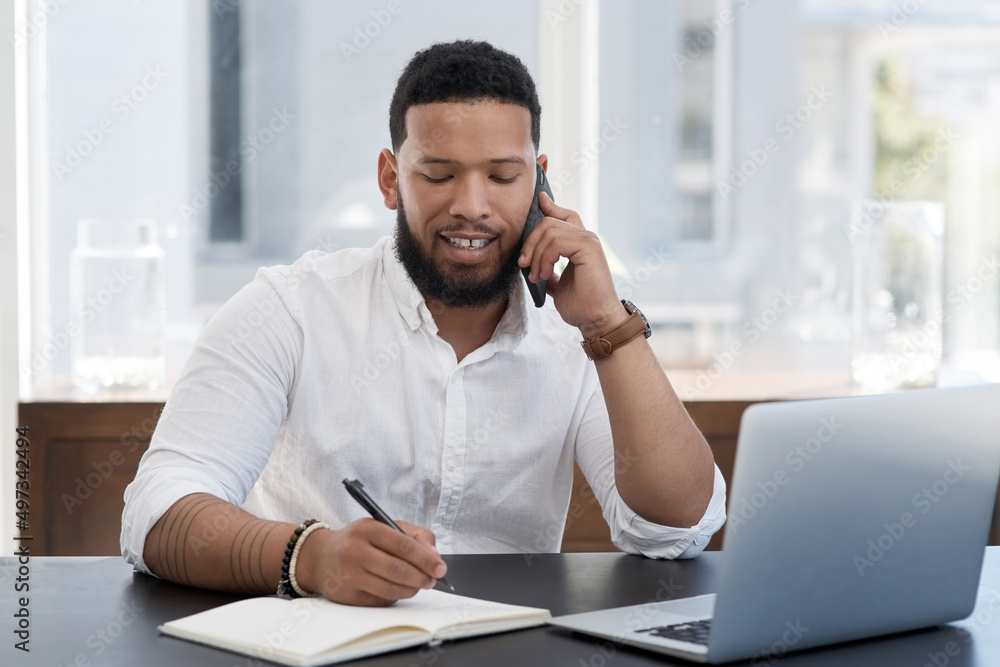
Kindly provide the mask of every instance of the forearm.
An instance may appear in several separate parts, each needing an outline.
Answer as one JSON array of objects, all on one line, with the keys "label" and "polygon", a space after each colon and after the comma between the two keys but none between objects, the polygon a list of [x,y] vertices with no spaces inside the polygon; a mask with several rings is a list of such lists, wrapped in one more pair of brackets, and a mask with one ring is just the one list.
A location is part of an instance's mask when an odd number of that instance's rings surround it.
[{"label": "forearm", "polygon": [[281,575],[281,567],[286,545],[296,526],[291,524],[260,519],[225,501],[209,494],[198,493],[185,496],[176,502],[154,525],[146,537],[143,558],[150,570],[159,577],[189,586],[219,590],[252,593],[274,593]]},{"label": "forearm", "polygon": [[645,338],[639,337],[618,348],[608,357],[595,361],[610,420],[615,452],[615,479],[619,494],[627,505],[646,520],[663,525],[686,527],[694,525],[701,519],[712,497],[714,477],[714,458],[710,448],[674,391]]}]

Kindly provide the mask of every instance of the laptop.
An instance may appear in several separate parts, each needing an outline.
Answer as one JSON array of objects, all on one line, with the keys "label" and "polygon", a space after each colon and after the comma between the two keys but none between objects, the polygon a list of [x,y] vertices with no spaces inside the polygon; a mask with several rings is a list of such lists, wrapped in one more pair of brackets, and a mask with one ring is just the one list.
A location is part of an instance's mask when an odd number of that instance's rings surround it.
[{"label": "laptop", "polygon": [[730,496],[726,533],[715,594],[557,617],[550,624],[705,664],[752,658],[772,661],[788,652],[937,625],[967,617],[974,607],[1000,474],[1000,384],[919,390],[893,394],[756,404],[743,414]]}]

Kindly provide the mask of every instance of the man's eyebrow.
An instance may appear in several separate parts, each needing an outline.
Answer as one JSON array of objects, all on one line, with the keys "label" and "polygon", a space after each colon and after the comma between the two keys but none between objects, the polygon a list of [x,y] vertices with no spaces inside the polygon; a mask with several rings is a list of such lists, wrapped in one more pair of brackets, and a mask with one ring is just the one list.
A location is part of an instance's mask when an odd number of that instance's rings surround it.
[{"label": "man's eyebrow", "polygon": [[[429,156],[425,156],[418,159],[415,163],[420,165],[429,164],[456,165],[461,164],[457,160],[439,157]],[[527,164],[526,160],[521,156],[513,155],[503,157],[493,158],[485,162],[489,164],[514,164],[523,165]]]}]

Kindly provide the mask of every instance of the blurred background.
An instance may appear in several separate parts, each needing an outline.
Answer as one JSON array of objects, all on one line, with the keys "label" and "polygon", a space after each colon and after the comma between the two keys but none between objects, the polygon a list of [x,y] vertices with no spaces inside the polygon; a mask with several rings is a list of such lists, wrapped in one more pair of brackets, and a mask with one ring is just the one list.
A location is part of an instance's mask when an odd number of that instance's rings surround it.
[{"label": "blurred background", "polygon": [[450,0],[87,0],[31,2],[11,39],[26,55],[28,75],[30,210],[21,303],[19,381],[21,396],[70,372],[72,331],[71,262],[81,218],[152,219],[162,259],[164,360],[168,376],[177,375],[202,325],[263,265],[291,262],[307,250],[367,246],[392,230],[395,215],[383,207],[375,179],[377,151],[388,145],[387,106],[397,75],[414,52],[438,40],[484,39],[521,57],[537,80],[543,109],[542,143],[559,203],[577,210],[609,245],[620,293],[644,309],[658,332],[650,340],[668,368],[714,371],[846,371],[850,363],[852,291],[851,211],[862,200],[943,202],[942,349],[945,365],[1000,378],[1000,126],[1000,4],[989,2],[930,0],[832,2],[823,0],[507,0],[503,3]]}]

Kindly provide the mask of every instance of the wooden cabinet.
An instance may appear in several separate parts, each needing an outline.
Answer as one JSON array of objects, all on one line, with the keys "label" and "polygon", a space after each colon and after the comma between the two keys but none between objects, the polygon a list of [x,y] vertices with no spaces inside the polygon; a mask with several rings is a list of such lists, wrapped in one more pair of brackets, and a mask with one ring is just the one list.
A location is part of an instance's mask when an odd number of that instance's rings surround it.
[{"label": "wooden cabinet", "polygon": [[29,530],[22,532],[33,537],[32,555],[44,556],[69,555],[120,555],[119,538],[124,489],[134,477],[140,458],[147,448],[163,404],[158,402],[110,403],[35,402],[21,404],[19,408],[19,425],[29,427],[31,500]]}]

